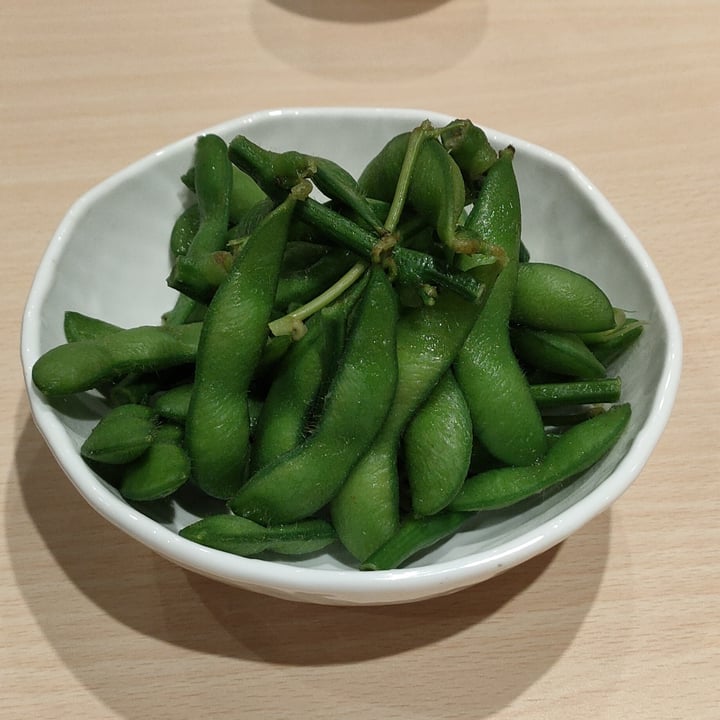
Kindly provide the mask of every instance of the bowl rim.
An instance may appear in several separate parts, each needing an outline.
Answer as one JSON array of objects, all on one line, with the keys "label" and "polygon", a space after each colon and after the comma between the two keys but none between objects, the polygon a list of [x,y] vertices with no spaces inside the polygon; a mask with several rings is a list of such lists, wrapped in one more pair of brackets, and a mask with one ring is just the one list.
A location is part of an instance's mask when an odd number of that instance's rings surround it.
[{"label": "bowl rim", "polygon": [[554,166],[582,187],[588,200],[621,238],[626,248],[642,268],[667,337],[659,390],[655,395],[648,420],[640,427],[637,436],[610,476],[569,508],[510,541],[459,558],[437,561],[430,565],[364,573],[354,568],[314,568],[234,555],[203,546],[183,538],[138,511],[113,494],[66,443],[54,440],[66,431],[46,399],[32,386],[31,367],[39,355],[40,331],[40,309],[54,277],[54,269],[78,219],[95,200],[167,155],[186,152],[200,134],[215,133],[225,137],[278,117],[357,117],[370,119],[391,116],[414,122],[427,118],[436,123],[451,121],[453,116],[420,109],[365,106],[298,106],[255,111],[215,125],[164,146],[123,168],[81,195],[63,217],[45,250],[28,293],[21,325],[21,362],[33,420],[58,463],[83,498],[109,522],[164,557],[189,570],[229,583],[267,594],[313,602],[375,604],[418,600],[448,593],[485,580],[558,544],[606,509],[627,490],[647,462],[668,421],[676,397],[682,366],[682,336],[678,318],[662,278],[648,253],[612,205],[572,161],[544,147],[481,125],[494,144],[513,145],[518,153],[535,157]]}]

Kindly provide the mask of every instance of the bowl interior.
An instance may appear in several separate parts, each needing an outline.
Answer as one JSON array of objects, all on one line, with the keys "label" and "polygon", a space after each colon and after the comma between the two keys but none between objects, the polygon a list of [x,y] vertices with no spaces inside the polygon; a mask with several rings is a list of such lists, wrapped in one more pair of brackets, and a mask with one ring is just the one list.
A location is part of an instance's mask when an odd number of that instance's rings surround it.
[{"label": "bowl interior", "polygon": [[[157,324],[176,296],[164,281],[170,269],[168,242],[171,226],[187,199],[179,179],[191,164],[196,136],[189,137],[144,159],[92,190],[75,204],[58,228],[38,271],[27,305],[23,328],[22,355],[34,418],[59,462],[83,496],[108,519],[160,553],[186,567],[234,583],[275,594],[329,602],[377,602],[405,600],[449,590],[488,577],[555,544],[604,509],[625,490],[643,466],[670,413],[680,369],[680,335],[675,314],[657,272],[636,238],[597,190],[572,164],[552,153],[490,129],[487,133],[498,148],[513,143],[523,211],[523,238],[534,260],[553,261],[588,275],[604,289],[613,302],[647,323],[639,344],[611,370],[623,378],[623,399],[634,406],[631,426],[614,450],[578,481],[548,496],[508,511],[479,515],[465,530],[401,570],[388,573],[358,573],[339,550],[297,560],[249,560],[202,548],[175,536],[177,530],[208,509],[207,504],[187,492],[171,503],[132,507],[91,472],[79,457],[78,448],[104,410],[98,398],[89,395],[50,404],[36,392],[29,380],[30,367],[41,353],[63,342],[63,312],[75,310],[125,326]],[[334,159],[356,175],[389,138],[428,117],[439,125],[452,118],[424,111],[320,108],[273,111],[255,114],[210,129],[229,140],[238,132],[273,150],[296,149]],[[433,587],[424,577],[431,568],[457,574],[442,588]],[[311,581],[301,579],[300,569],[319,571]],[[395,586],[382,585],[390,574]]]}]

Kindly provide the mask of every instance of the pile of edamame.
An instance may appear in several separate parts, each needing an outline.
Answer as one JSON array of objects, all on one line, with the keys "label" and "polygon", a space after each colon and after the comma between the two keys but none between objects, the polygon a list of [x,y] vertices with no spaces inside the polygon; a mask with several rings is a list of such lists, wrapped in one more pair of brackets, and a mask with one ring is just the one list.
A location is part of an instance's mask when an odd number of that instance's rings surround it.
[{"label": "pile of edamame", "polygon": [[393,569],[452,534],[478,512],[506,508],[564,486],[601,459],[619,439],[630,419],[630,405],[620,402],[621,380],[611,373],[612,363],[639,338],[643,324],[615,306],[591,279],[558,265],[533,261],[521,238],[521,212],[512,146],[495,151],[482,129],[467,120],[456,120],[441,128],[427,122],[390,140],[356,179],[332,160],[295,151],[273,152],[240,135],[228,143],[214,133],[198,137],[191,169],[181,178],[189,197],[168,238],[173,267],[166,282],[178,292],[176,302],[156,324],[125,329],[75,311],[65,312],[65,343],[40,356],[33,369],[34,385],[49,398],[90,391],[104,396],[108,409],[80,448],[87,463],[132,503],[171,499],[188,485],[223,505],[180,531],[182,537],[235,554],[266,557],[314,553],[338,543],[366,570]]}]

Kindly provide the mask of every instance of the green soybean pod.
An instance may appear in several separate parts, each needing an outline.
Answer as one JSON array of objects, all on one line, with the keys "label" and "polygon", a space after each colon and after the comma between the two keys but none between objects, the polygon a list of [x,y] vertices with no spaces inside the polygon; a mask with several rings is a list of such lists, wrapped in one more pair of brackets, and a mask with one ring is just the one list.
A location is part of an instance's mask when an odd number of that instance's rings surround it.
[{"label": "green soybean pod", "polygon": [[322,387],[326,385],[331,370],[342,346],[342,334],[341,324],[320,312],[310,321],[307,333],[293,344],[282,360],[265,399],[254,436],[251,453],[251,472],[267,465],[278,457],[294,448],[302,441],[311,409]]},{"label": "green soybean pod", "polygon": [[569,428],[551,444],[545,457],[540,462],[528,467],[503,467],[489,470],[468,478],[463,487],[449,506],[453,509],[463,511],[473,511],[505,508],[530,497],[559,483],[567,480],[589,469],[612,449],[629,423],[631,412],[630,404],[621,404]]},{"label": "green soybean pod", "polygon": [[162,324],[170,326],[203,321],[207,305],[196,300],[182,293],[179,293],[172,308],[162,315]]},{"label": "green soybean pod", "polygon": [[98,422],[80,448],[80,454],[86,459],[107,464],[126,464],[142,455],[152,445],[156,424],[155,414],[149,407],[142,405],[128,404],[113,409]]},{"label": "green soybean pod", "polygon": [[[228,219],[231,224],[236,224],[252,206],[266,198],[265,194],[249,176],[234,166],[232,167],[231,188],[228,206]],[[191,191],[196,192],[196,167],[191,167],[182,177],[182,181]]]},{"label": "green soybean pod", "polygon": [[443,144],[457,164],[461,171],[466,183],[472,192],[481,182],[484,175],[497,159],[497,153],[489,141],[485,132],[469,120],[454,120],[442,129],[440,135]]},{"label": "green soybean pod", "polygon": [[397,381],[396,335],[397,303],[395,293],[384,271],[376,265],[371,267],[369,280],[355,309],[353,321],[338,368],[330,384],[316,430],[294,449],[283,455],[251,476],[230,501],[229,506],[234,513],[264,524],[272,525],[298,521],[319,511],[338,493],[352,468],[365,453],[380,429],[391,405]]},{"label": "green soybean pod", "polygon": [[330,504],[331,520],[342,544],[357,560],[362,561],[396,532],[400,521],[400,489],[397,464],[397,439],[384,435],[384,425],[375,440],[354,466]]},{"label": "green soybean pod", "polygon": [[289,240],[286,249],[283,259],[283,263],[282,276],[305,270],[330,252],[333,247],[308,239],[306,240]]},{"label": "green soybean pod", "polygon": [[268,335],[267,325],[270,317],[289,225],[296,201],[291,195],[263,221],[250,237],[235,261],[226,280],[218,289],[208,309],[198,346],[195,376],[186,422],[186,444],[192,463],[194,481],[206,494],[223,499],[230,498],[242,483],[249,450],[250,426],[247,395],[252,380],[261,359]]},{"label": "green soybean pod", "polygon": [[430,547],[456,533],[463,523],[467,521],[471,514],[466,512],[444,511],[434,515],[416,518],[412,517],[407,518],[392,537],[388,540],[360,565],[360,569],[377,571],[394,569],[421,551]]},{"label": "green soybean pod", "polygon": [[47,396],[67,395],[92,389],[131,373],[154,372],[191,363],[195,360],[202,323],[194,323],[176,326],[143,326],[121,330],[97,337],[61,345],[46,352],[35,363],[32,370],[33,380],[37,388]]},{"label": "green soybean pod", "polygon": [[75,311],[65,311],[64,316],[63,329],[67,342],[75,342],[83,340],[91,340],[104,335],[110,335],[122,329],[121,327],[103,320]]},{"label": "green soybean pod", "polygon": [[619,327],[615,328],[600,338],[596,336],[585,341],[592,353],[606,368],[631,348],[643,333],[643,324],[638,320],[631,318],[626,318]]},{"label": "green soybean pod", "polygon": [[517,356],[527,365],[559,375],[581,378],[600,378],[606,375],[605,367],[575,334],[566,332],[553,332],[522,327],[511,328],[512,345]]},{"label": "green soybean pod", "polygon": [[510,148],[500,151],[498,160],[489,169],[478,200],[473,207],[466,224],[505,249],[509,260],[494,285],[483,309],[455,361],[454,373],[469,405],[475,435],[493,456],[510,465],[529,465],[544,455],[547,445],[542,418],[531,395],[528,382],[517,360],[510,342],[509,321],[518,272],[521,225],[520,197],[513,167],[514,150]]},{"label": "green soybean pod", "polygon": [[234,166],[246,173],[267,195],[277,201],[282,201],[290,190],[302,180],[313,176],[316,172],[314,159],[296,151],[274,152],[261,147],[243,135],[238,135],[229,142],[229,157]]},{"label": "green soybean pod", "polygon": [[173,257],[181,256],[186,254],[192,242],[200,227],[201,221],[201,217],[199,205],[195,202],[184,209],[176,219],[170,234],[170,250]]},{"label": "green soybean pod", "polygon": [[340,165],[328,159],[314,156],[313,160],[316,170],[312,180],[319,190],[329,198],[342,204],[352,210],[361,221],[378,234],[383,234],[383,224],[376,214],[374,209],[352,175]]},{"label": "green soybean pod", "polygon": [[577,332],[578,337],[589,346],[595,343],[601,343],[621,329],[628,319],[625,311],[621,308],[613,307],[613,313],[614,319],[611,327],[600,331],[588,332]]},{"label": "green soybean pod", "polygon": [[279,280],[275,301],[275,307],[281,312],[286,312],[288,308],[294,305],[302,305],[318,295],[328,288],[355,264],[358,259],[353,253],[340,249],[333,249],[311,265],[302,269],[282,275]]},{"label": "green soybean pod", "polygon": [[119,488],[121,495],[128,500],[146,502],[160,499],[170,495],[184,485],[189,479],[191,475],[190,459],[182,444],[183,432],[178,425],[163,424],[155,430],[152,442],[148,450],[132,462],[124,470]]},{"label": "green soybean pod", "polygon": [[469,470],[473,446],[472,422],[466,400],[452,373],[447,371],[431,394],[410,421],[404,433],[402,442],[404,462],[409,486],[413,512],[419,516],[435,514],[447,506],[461,488]]},{"label": "green soybean pod", "polygon": [[[402,434],[413,415],[426,399],[442,376],[448,371],[458,351],[474,324],[482,306],[466,302],[452,292],[441,292],[434,305],[404,309],[397,324],[397,354],[398,376],[396,390],[390,409],[381,429],[371,446],[354,467],[330,505],[331,517],[343,545],[359,560],[364,560],[389,538],[397,529],[400,519],[399,496],[398,455]],[[485,265],[475,273],[476,280],[492,284],[497,274],[496,265]]]},{"label": "green soybean pod", "polygon": [[268,551],[286,555],[301,555],[319,551],[336,541],[336,535],[330,523],[320,519],[310,519],[288,524],[272,526],[264,526],[246,518],[230,514],[208,516],[180,530],[179,535],[184,538],[209,547],[242,556],[255,556]]},{"label": "green soybean pod", "polygon": [[[230,142],[229,150],[232,162],[249,174],[267,194],[281,201],[301,178],[311,177],[316,170],[311,158],[296,152],[275,153],[264,149],[240,135]],[[455,272],[444,263],[432,255],[407,248],[395,246],[392,251],[391,264],[399,282],[416,287],[421,291],[426,290],[428,285],[451,289],[472,301],[478,301],[484,289],[466,273]],[[312,198],[308,198],[298,206],[298,219],[331,240],[367,259],[376,259],[378,235]],[[494,248],[487,248],[491,255]]]},{"label": "green soybean pod", "polygon": [[263,190],[253,181],[251,177],[233,165],[232,168],[232,182],[228,208],[228,213],[229,223],[234,224],[239,222],[251,208],[257,206],[257,204],[267,200],[267,197]]},{"label": "green soybean pod", "polygon": [[232,187],[232,166],[229,159],[227,146],[222,138],[213,134],[199,136],[196,143],[194,179],[200,220],[197,231],[183,254],[177,255],[167,281],[170,286],[182,293],[202,303],[208,302],[212,296],[215,286],[212,280],[208,280],[205,272],[198,269],[198,264],[206,265],[208,255],[225,249],[225,238],[229,222],[229,204]]},{"label": "green soybean pod", "polygon": [[592,280],[581,274],[566,268],[549,263],[527,262],[519,265],[518,274],[510,318],[513,323],[541,330],[577,332],[592,332],[606,330],[614,326],[614,309],[608,297]]},{"label": "green soybean pod", "polygon": [[[164,372],[162,378],[154,371],[146,373],[140,372],[132,372],[117,379],[112,379],[96,388],[104,395],[111,407],[127,404],[145,404],[149,397],[163,387],[163,379],[172,372]],[[66,338],[69,343],[85,340],[92,340],[118,332],[123,328],[105,321],[73,311],[66,311],[64,318],[64,330]]]},{"label": "green soybean pod", "polygon": [[[441,240],[452,249],[456,244],[456,232],[460,215],[465,205],[465,186],[461,171],[447,151],[436,139],[429,137],[422,142],[415,160],[407,193],[407,203],[429,223],[435,228]],[[377,155],[367,164],[358,181],[359,188],[369,197],[388,202],[393,201],[412,133],[403,133],[391,139]]]},{"label": "green soybean pod", "polygon": [[168,389],[162,392],[155,397],[152,402],[152,407],[159,416],[168,420],[180,423],[184,423],[187,417],[193,388],[193,384],[189,382]]}]

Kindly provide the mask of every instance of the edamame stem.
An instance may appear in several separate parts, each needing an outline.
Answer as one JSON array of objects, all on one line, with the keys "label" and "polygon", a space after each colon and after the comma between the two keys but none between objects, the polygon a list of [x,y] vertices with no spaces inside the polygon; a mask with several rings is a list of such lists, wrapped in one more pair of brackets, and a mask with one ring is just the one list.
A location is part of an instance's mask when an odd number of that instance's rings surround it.
[{"label": "edamame stem", "polygon": [[355,282],[361,278],[367,269],[367,264],[363,262],[356,262],[347,272],[325,291],[299,308],[269,323],[270,332],[275,336],[290,335],[298,332],[298,327],[305,320],[338,298],[352,286]]},{"label": "edamame stem", "polygon": [[459,238],[456,232],[460,215],[465,204],[465,187],[461,171],[444,148],[436,139],[437,132],[427,121],[410,132],[401,134],[390,140],[368,164],[358,180],[359,187],[370,197],[392,202],[389,219],[384,223],[387,229],[394,229],[406,202],[432,225],[443,243],[454,252],[483,252],[480,242],[466,247],[467,241]]},{"label": "edamame stem", "polygon": [[327,159],[315,156],[313,160],[316,170],[312,179],[317,188],[333,201],[338,201],[349,208],[370,228],[379,236],[385,235],[386,231],[367,198],[360,190],[356,181],[346,170],[336,163]]},{"label": "edamame stem", "polygon": [[621,389],[621,381],[619,377],[593,380],[586,380],[551,383],[531,384],[530,388],[533,399],[540,408],[560,407],[570,405],[601,403],[614,403],[620,399]]},{"label": "edamame stem", "polygon": [[433,129],[429,122],[425,121],[419,126],[411,131],[408,136],[404,155],[395,186],[390,207],[384,223],[385,230],[389,233],[393,233],[396,229],[404,209],[415,165],[422,145],[429,137],[429,131]]},{"label": "edamame stem", "polygon": [[[479,301],[485,290],[481,283],[476,282],[470,274],[454,271],[429,254],[396,245],[389,249],[386,261],[391,267],[399,282],[417,288],[427,284],[447,288],[459,294],[466,300]],[[376,235],[309,197],[299,209],[299,216],[309,224],[316,227],[344,246],[352,250],[362,257],[371,260],[375,255],[377,240]],[[504,256],[492,255],[497,262],[504,263]],[[497,247],[487,248],[489,252],[497,253]]]}]

